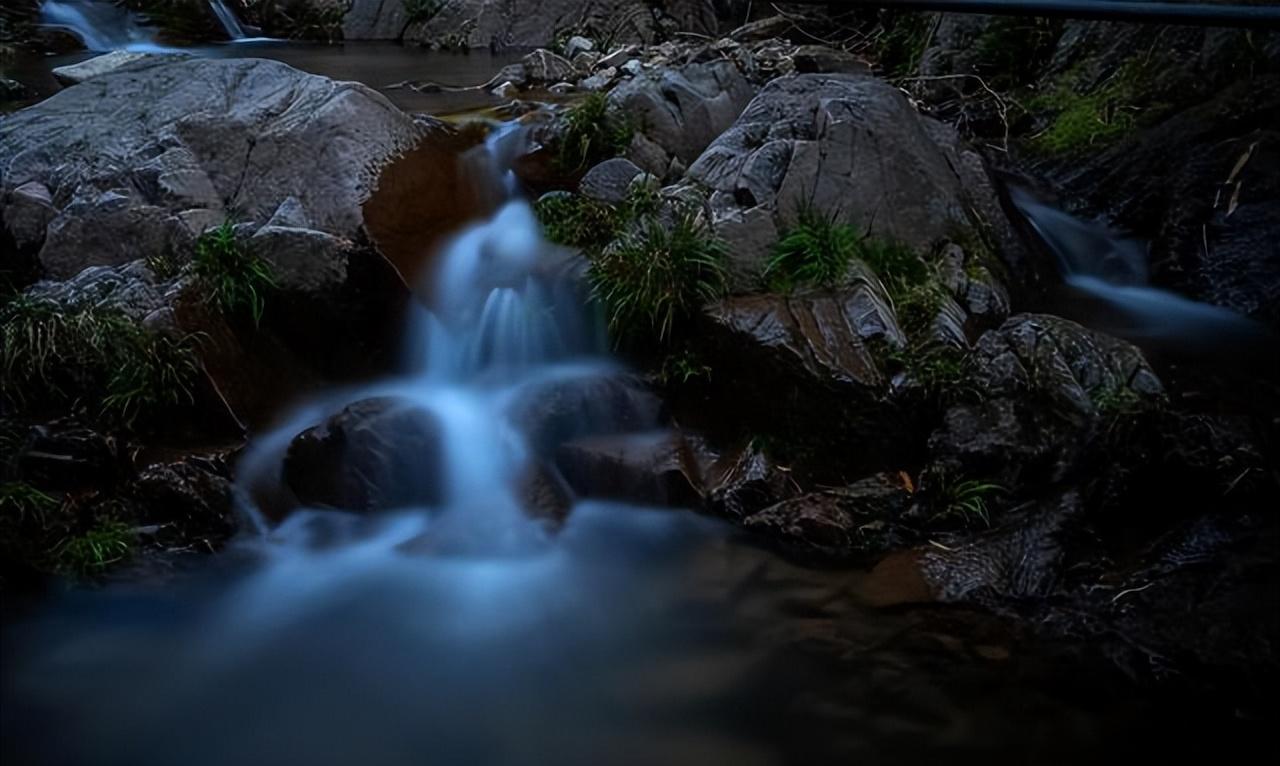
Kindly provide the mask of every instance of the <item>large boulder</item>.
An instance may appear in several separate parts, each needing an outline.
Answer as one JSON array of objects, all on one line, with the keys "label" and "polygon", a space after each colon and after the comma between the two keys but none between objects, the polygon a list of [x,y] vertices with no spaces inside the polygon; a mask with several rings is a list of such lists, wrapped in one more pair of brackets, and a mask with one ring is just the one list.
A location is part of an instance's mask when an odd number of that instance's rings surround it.
[{"label": "large boulder", "polygon": [[1000,328],[983,334],[973,354],[973,387],[978,400],[956,404],[946,412],[943,424],[930,439],[930,446],[939,463],[964,475],[990,477],[1008,488],[1064,480],[1081,466],[1097,436],[1115,418],[1155,407],[1163,398],[1163,386],[1139,349],[1127,342],[1089,330],[1067,320],[1047,315],[1015,315]]},{"label": "large boulder", "polygon": [[636,139],[628,154],[642,169],[661,178],[667,176],[672,160],[678,160],[684,168],[694,161],[713,140],[731,126],[751,100],[755,90],[732,61],[723,60],[648,70],[616,87],[609,95],[610,107],[633,122],[637,130]]},{"label": "large boulder", "polygon": [[380,95],[363,86],[309,75],[277,62],[261,60],[178,60],[164,58],[143,60],[67,89],[0,124],[0,191],[4,220],[30,221],[29,215],[9,214],[10,205],[30,205],[31,189],[47,190],[52,213],[41,242],[22,226],[14,235],[35,250],[47,276],[67,279],[90,265],[112,265],[156,254],[190,254],[192,240],[207,228],[229,218],[264,225],[285,206],[292,208],[296,226],[347,239],[356,238],[363,222],[360,205],[372,194],[380,168],[418,143],[422,129]]},{"label": "large boulder", "polygon": [[1004,217],[979,155],[962,144],[952,129],[918,114],[900,91],[883,81],[866,76],[805,74],[779,78],[765,86],[729,130],[715,140],[690,168],[689,177],[712,190],[710,203],[716,232],[730,244],[735,287],[750,290],[764,265],[760,248],[771,241],[807,207],[838,217],[874,237],[895,240],[922,250],[946,238],[977,230],[990,232],[1003,250],[1013,250],[1013,234]]}]

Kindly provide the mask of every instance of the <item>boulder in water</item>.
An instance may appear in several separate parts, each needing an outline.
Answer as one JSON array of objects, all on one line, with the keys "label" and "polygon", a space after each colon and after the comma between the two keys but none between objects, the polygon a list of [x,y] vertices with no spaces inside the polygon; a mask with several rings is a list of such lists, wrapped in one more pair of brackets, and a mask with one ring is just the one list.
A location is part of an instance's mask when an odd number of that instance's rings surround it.
[{"label": "boulder in water", "polygon": [[911,494],[897,474],[879,474],[843,488],[819,491],[786,500],[749,516],[743,522],[745,528],[802,557],[835,560],[844,560],[884,552],[905,538],[897,529],[896,522],[911,504]]}]

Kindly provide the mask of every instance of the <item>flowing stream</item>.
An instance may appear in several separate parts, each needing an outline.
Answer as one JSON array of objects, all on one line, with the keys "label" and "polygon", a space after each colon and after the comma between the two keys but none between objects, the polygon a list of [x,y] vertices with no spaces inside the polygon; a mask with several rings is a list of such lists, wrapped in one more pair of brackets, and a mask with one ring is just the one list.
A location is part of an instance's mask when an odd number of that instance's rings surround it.
[{"label": "flowing stream", "polygon": [[45,0],[40,9],[41,24],[66,30],[80,40],[89,51],[102,52],[121,50],[140,52],[166,52],[174,50],[157,42],[154,28],[144,25],[138,16],[124,8],[101,0]]},{"label": "flowing stream", "polygon": [[229,40],[234,41],[244,40],[248,37],[247,33],[232,9],[222,0],[209,0],[209,5],[226,33]]}]

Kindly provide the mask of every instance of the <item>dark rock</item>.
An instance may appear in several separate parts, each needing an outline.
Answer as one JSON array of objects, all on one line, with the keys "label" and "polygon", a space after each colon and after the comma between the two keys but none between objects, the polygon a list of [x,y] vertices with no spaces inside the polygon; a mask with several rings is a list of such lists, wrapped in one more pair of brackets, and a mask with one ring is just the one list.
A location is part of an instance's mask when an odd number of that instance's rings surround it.
[{"label": "dark rock", "polygon": [[658,428],[663,423],[664,405],[638,378],[626,375],[608,375],[587,374],[532,386],[517,395],[508,412],[511,421],[526,437],[535,454],[552,458],[561,444],[581,437],[640,432]]},{"label": "dark rock", "polygon": [[211,552],[221,547],[236,530],[233,502],[233,490],[228,467],[222,459],[193,456],[177,462],[156,464],[147,467],[121,492],[138,523],[160,526],[159,537],[168,543],[201,552]]},{"label": "dark rock", "polygon": [[56,422],[24,429],[13,454],[5,457],[18,479],[40,487],[56,490],[74,490],[107,486],[124,479],[132,472],[132,465],[125,446],[113,437],[71,422]]},{"label": "dark rock", "polygon": [[0,77],[0,103],[20,100],[28,97],[28,90],[23,84],[11,79]]},{"label": "dark rock", "polygon": [[800,47],[793,55],[796,72],[801,74],[812,73],[831,73],[871,75],[870,65],[864,60],[853,54],[826,46],[818,45],[806,45]]},{"label": "dark rock", "polygon": [[787,471],[779,467],[755,445],[751,444],[739,449],[728,451],[717,459],[707,472],[706,508],[712,513],[737,521],[794,496],[799,490]]},{"label": "dark rock", "polygon": [[679,433],[628,434],[581,438],[562,444],[557,452],[556,463],[565,479],[579,496],[655,506],[697,508],[702,506],[703,464],[701,450]]},{"label": "dark rock", "polygon": [[743,522],[745,528],[803,557],[839,560],[861,557],[885,551],[902,540],[897,523],[898,519],[911,503],[911,495],[897,474],[881,474],[860,481],[848,487],[809,493],[777,504],[749,516]]},{"label": "dark rock", "polygon": [[573,491],[553,464],[539,460],[529,465],[517,480],[516,497],[525,513],[532,518],[555,524],[563,522],[569,515],[575,499]]},{"label": "dark rock", "polygon": [[624,158],[614,158],[600,163],[589,170],[580,183],[579,192],[586,197],[611,204],[620,203],[626,199],[632,181],[644,172],[632,162]]},{"label": "dark rock", "polygon": [[971,229],[991,230],[1003,249],[1015,240],[978,155],[962,144],[954,131],[917,113],[899,90],[873,77],[806,74],[779,78],[768,84],[743,112],[731,129],[720,135],[690,167],[689,177],[712,190],[710,204],[717,233],[729,243],[735,288],[749,289],[765,267],[761,241],[774,241],[766,234],[794,223],[801,208],[808,206],[851,223],[860,231],[922,249]]},{"label": "dark rock", "polygon": [[442,502],[440,425],[434,415],[404,400],[382,398],[359,401],[294,438],[283,460],[282,479],[302,505],[364,513],[410,507],[436,507]]},{"label": "dark rock", "polygon": [[973,386],[981,395],[981,402],[957,404],[946,413],[943,426],[929,439],[932,452],[943,462],[959,468],[967,475],[990,477],[1008,487],[1063,480],[1078,464],[1107,418],[1108,408],[1139,409],[1154,407],[1163,397],[1163,387],[1139,350],[1129,343],[1088,330],[1070,321],[1046,315],[1015,315],[998,330],[986,333],[975,348]]}]

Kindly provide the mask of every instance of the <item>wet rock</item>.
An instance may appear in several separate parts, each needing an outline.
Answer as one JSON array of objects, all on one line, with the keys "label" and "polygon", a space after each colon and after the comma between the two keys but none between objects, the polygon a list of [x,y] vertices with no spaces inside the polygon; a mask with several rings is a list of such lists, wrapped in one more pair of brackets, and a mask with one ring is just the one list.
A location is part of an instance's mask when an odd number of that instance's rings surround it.
[{"label": "wet rock", "polygon": [[872,465],[884,465],[916,438],[917,425],[891,399],[890,383],[878,361],[875,345],[893,349],[906,342],[883,295],[865,284],[839,290],[780,295],[733,296],[707,307],[697,337],[699,354],[715,372],[710,384],[714,401],[743,426],[759,433],[782,435],[792,457],[823,465],[842,476]]},{"label": "wet rock", "polygon": [[1062,480],[1077,467],[1110,410],[1151,408],[1161,400],[1164,388],[1136,346],[1086,329],[1067,320],[1045,315],[1014,315],[999,329],[984,334],[974,351],[974,386],[982,395],[981,402],[960,404],[947,411],[942,427],[930,438],[931,449],[941,461],[961,468],[969,475],[994,477],[1007,487]]},{"label": "wet rock", "polygon": [[579,184],[579,192],[586,197],[611,204],[618,204],[626,199],[632,181],[645,172],[629,160],[622,158],[613,158],[597,165],[590,169]]},{"label": "wet rock", "polygon": [[811,493],[787,500],[748,516],[743,522],[745,528],[803,557],[842,560],[884,551],[901,540],[895,522],[911,503],[911,495],[896,474],[882,474],[865,479],[848,487]]},{"label": "wet rock", "polygon": [[[689,165],[719,135],[731,125],[751,98],[754,90],[732,62],[719,61],[705,64],[692,64],[678,68],[661,68],[645,72],[615,88],[608,97],[611,107],[632,120],[640,133],[670,156]],[[666,170],[665,164],[658,172],[640,161],[636,163],[658,176]]]},{"label": "wet rock", "polygon": [[98,488],[121,480],[132,472],[131,463],[124,445],[111,436],[69,421],[60,421],[23,429],[12,454],[4,457],[5,468],[11,467],[18,479],[51,490],[76,490],[88,487]]},{"label": "wet rock", "polygon": [[[718,137],[690,166],[689,177],[710,189],[713,224],[738,242],[766,228],[766,215],[779,230],[794,221],[802,205],[838,216],[871,235],[899,241],[920,250],[970,227],[1008,228],[979,157],[961,144],[953,130],[917,114],[900,91],[878,79],[848,75],[804,75],[779,78],[763,88],[730,129]],[[740,274],[759,270],[759,254],[751,253],[733,266]]]},{"label": "wet rock", "polygon": [[570,78],[575,74],[575,66],[569,60],[550,51],[539,49],[529,54],[522,59],[522,65],[527,76],[532,81],[550,84]]},{"label": "wet rock", "polygon": [[579,496],[654,506],[696,508],[702,505],[703,464],[699,447],[680,433],[627,434],[581,438],[561,444],[556,454],[556,464],[567,482]]},{"label": "wet rock", "polygon": [[28,90],[23,84],[11,79],[0,77],[0,103],[19,100],[28,97]]},{"label": "wet rock", "polygon": [[120,50],[96,56],[81,62],[52,69],[53,76],[64,86],[71,86],[112,72],[123,71],[143,63],[150,63],[177,58],[187,58],[187,54],[156,54]]},{"label": "wet rock", "polygon": [[[375,398],[353,403],[321,423],[294,437],[282,464],[282,480],[302,506],[334,509],[361,513],[439,505],[443,498],[440,477],[442,428],[434,415],[406,401],[389,398]],[[279,509],[272,509],[277,521],[281,518]]]},{"label": "wet rock", "polygon": [[663,423],[664,405],[638,378],[619,374],[607,375],[587,374],[531,386],[516,396],[509,410],[509,418],[527,438],[530,445],[536,454],[552,458],[561,444],[582,437],[647,431],[659,427]]},{"label": "wet rock", "polygon": [[706,486],[706,507],[711,513],[739,521],[755,513],[789,498],[798,493],[798,488],[787,471],[779,467],[754,444],[749,444],[741,448],[731,450],[720,456],[707,471]]},{"label": "wet rock", "polygon": [[134,480],[122,490],[121,495],[138,523],[160,526],[157,532],[160,539],[170,544],[201,552],[213,552],[231,537],[236,528],[233,504],[233,489],[228,466],[220,457],[192,456],[176,462],[155,464],[142,469]]},{"label": "wet rock", "polygon": [[556,524],[564,521],[569,516],[575,499],[573,491],[553,464],[545,461],[535,461],[527,467],[518,479],[515,492],[522,509],[532,518]]}]

